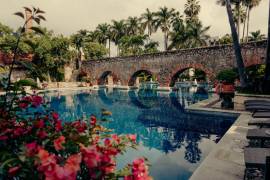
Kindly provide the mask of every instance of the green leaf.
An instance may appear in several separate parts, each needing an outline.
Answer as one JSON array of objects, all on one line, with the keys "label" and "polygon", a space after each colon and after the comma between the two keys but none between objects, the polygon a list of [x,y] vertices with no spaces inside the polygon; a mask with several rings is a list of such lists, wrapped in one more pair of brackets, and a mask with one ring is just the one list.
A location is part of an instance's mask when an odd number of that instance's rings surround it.
[{"label": "green leaf", "polygon": [[40,24],[40,19],[36,17],[37,18],[33,18],[36,23],[39,24]]},{"label": "green leaf", "polygon": [[44,32],[38,27],[32,26],[34,27],[31,27],[32,30],[39,34],[45,35],[44,34]]},{"label": "green leaf", "polygon": [[37,13],[45,13],[45,11],[43,11],[38,8],[37,11]]},{"label": "green leaf", "polygon": [[31,9],[27,7],[22,7],[27,11],[28,11],[32,13],[32,10]]},{"label": "green leaf", "polygon": [[21,12],[17,12],[13,14],[16,15],[24,19],[24,14]]},{"label": "green leaf", "polygon": [[40,19],[44,20],[45,22],[46,20],[46,18],[44,16],[40,15],[36,16]]}]

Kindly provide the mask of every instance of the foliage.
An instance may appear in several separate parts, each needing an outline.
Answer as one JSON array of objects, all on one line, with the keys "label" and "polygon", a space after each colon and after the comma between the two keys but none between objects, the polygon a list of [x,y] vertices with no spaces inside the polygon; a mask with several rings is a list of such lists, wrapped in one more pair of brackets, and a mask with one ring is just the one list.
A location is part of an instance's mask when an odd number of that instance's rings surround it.
[{"label": "foliage", "polygon": [[105,57],[108,51],[104,45],[94,42],[88,42],[84,44],[83,49],[85,53],[85,55],[87,59],[99,59]]},{"label": "foliage", "polygon": [[133,55],[138,55],[143,53],[143,50],[144,42],[147,38],[147,36],[145,35],[132,35],[130,36],[125,36],[121,38],[119,43],[120,49],[120,55],[124,56]]},{"label": "foliage", "polygon": [[[24,80],[18,82],[14,84],[10,80],[1,82],[5,86],[6,94],[0,96],[0,151],[1,155],[0,160],[0,175],[1,179],[41,179],[62,180],[71,179],[69,180],[82,179],[117,179],[122,177],[127,180],[151,179],[148,174],[148,170],[144,158],[137,159],[131,164],[120,170],[116,170],[116,156],[125,152],[128,147],[135,148],[136,142],[136,135],[121,135],[111,134],[109,130],[99,125],[96,117],[92,115],[89,119],[78,120],[71,122],[63,122],[57,113],[47,108],[45,100],[40,96],[36,94],[27,94],[20,85],[31,84],[31,82]],[[54,53],[61,57],[61,44],[62,40],[52,48]],[[14,62],[16,59],[18,45],[20,41],[20,35],[17,41],[17,45],[13,52],[14,56]],[[33,11],[37,13],[45,13],[41,10],[33,7]],[[23,13],[18,12],[16,15],[24,17]],[[29,8],[25,7],[25,9],[32,12]],[[11,67],[9,74],[13,73]],[[40,19],[45,19],[41,15]],[[39,23],[39,19],[34,20]]]},{"label": "foliage", "polygon": [[219,39],[218,43],[222,45],[232,44],[233,43],[231,35],[227,34],[225,35]]},{"label": "foliage", "polygon": [[37,88],[37,84],[34,80],[30,79],[23,79],[21,80],[20,80],[14,83],[15,85],[20,86],[30,86],[34,88]]},{"label": "foliage", "polygon": [[227,70],[220,71],[217,76],[217,79],[220,81],[225,81],[227,83],[234,83],[235,79],[239,76],[238,75],[234,70],[230,69],[225,69]]}]

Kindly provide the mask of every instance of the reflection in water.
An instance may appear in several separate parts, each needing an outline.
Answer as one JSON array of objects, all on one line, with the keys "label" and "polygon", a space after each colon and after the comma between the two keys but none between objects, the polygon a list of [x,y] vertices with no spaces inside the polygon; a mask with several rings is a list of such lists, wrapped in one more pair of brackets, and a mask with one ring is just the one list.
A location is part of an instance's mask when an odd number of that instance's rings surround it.
[{"label": "reflection in water", "polygon": [[113,114],[110,122],[103,122],[103,126],[113,129],[116,134],[137,134],[138,151],[130,149],[125,155],[118,157],[118,167],[122,167],[126,164],[131,162],[134,158],[144,156],[148,158],[151,164],[150,173],[156,179],[173,179],[188,179],[215,144],[224,134],[234,121],[235,117],[186,112],[184,108],[193,103],[208,97],[208,94],[193,93],[193,94],[181,90],[176,92],[168,93],[158,93],[152,90],[123,91],[102,89],[104,90],[89,92],[85,91],[81,92],[67,92],[58,96],[54,93],[45,95],[51,100],[50,106],[60,112],[61,118],[67,121],[80,118],[84,114],[88,116],[94,114],[99,116],[101,108],[110,110]]}]

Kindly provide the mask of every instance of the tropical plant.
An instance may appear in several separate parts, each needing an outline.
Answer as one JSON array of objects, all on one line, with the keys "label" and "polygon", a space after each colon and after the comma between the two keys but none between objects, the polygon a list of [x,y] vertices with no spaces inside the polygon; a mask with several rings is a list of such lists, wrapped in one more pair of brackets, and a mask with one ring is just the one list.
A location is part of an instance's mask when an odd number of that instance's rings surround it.
[{"label": "tropical plant", "polygon": [[166,51],[168,49],[168,45],[169,31],[171,26],[171,22],[173,17],[175,13],[175,10],[173,9],[169,9],[166,7],[161,7],[158,9],[160,10],[155,13],[155,17],[156,17],[154,21],[155,26],[155,30],[156,29],[160,28],[164,35],[164,50]]},{"label": "tropical plant", "polygon": [[[247,16],[246,22],[247,24],[246,37],[248,37],[249,33],[250,15],[250,14],[253,8],[258,6],[260,4],[261,0],[243,0],[243,3],[246,7],[246,18]],[[250,39],[246,38],[247,41]],[[245,31],[245,28],[242,30]],[[244,40],[244,37],[243,38]]]},{"label": "tropical plant", "polygon": [[241,47],[240,47],[238,35],[236,30],[231,7],[231,3],[230,0],[225,0],[225,3],[228,17],[231,30],[234,47],[235,54],[236,58],[237,67],[238,69],[241,86],[243,88],[247,87],[248,86],[247,81],[247,76],[245,70],[243,59],[241,52]]},{"label": "tropical plant", "polygon": [[111,29],[112,35],[112,41],[114,42],[117,47],[117,53],[119,56],[120,52],[119,45],[118,47],[121,38],[126,35],[126,25],[124,20],[117,21],[113,20],[112,23]]},{"label": "tropical plant", "polygon": [[233,43],[232,36],[228,34],[227,34],[223,36],[218,40],[219,44],[224,45],[228,44],[232,44]]},{"label": "tropical plant", "polygon": [[259,41],[267,38],[265,36],[263,33],[262,35],[260,30],[258,30],[254,32],[251,32],[249,38],[248,36],[249,41]]},{"label": "tropical plant", "polygon": [[184,12],[186,16],[186,20],[188,23],[191,22],[197,22],[199,21],[199,17],[198,16],[200,12],[201,8],[200,3],[199,5],[199,1],[195,0],[187,0],[187,3],[186,1]]},{"label": "tropical plant", "polygon": [[145,31],[147,28],[147,34],[149,38],[151,36],[154,31],[155,33],[154,22],[154,13],[152,12],[147,8],[145,13],[142,14],[141,17],[142,24],[141,25],[143,31]]},{"label": "tropical plant", "polygon": [[152,41],[148,42],[148,43],[144,45],[144,53],[156,53],[160,51],[158,49],[159,43],[155,41]]},{"label": "tropical plant", "polygon": [[227,70],[223,70],[218,73],[217,78],[219,81],[225,81],[227,83],[234,83],[234,82],[238,76],[238,74],[232,69],[225,69]]},{"label": "tropical plant", "polygon": [[137,55],[142,54],[143,52],[144,41],[147,39],[147,35],[135,35],[131,36],[126,36],[122,37],[119,44],[121,52],[120,56]]},{"label": "tropical plant", "polygon": [[127,34],[130,35],[136,35],[140,34],[141,30],[140,27],[141,29],[141,23],[139,18],[135,17],[128,17],[127,21],[126,22],[126,26]]},{"label": "tropical plant", "polygon": [[96,59],[104,58],[108,52],[108,51],[104,45],[102,44],[100,44],[96,42],[88,42],[84,44],[83,49],[85,53],[86,58],[89,59],[93,60]]}]

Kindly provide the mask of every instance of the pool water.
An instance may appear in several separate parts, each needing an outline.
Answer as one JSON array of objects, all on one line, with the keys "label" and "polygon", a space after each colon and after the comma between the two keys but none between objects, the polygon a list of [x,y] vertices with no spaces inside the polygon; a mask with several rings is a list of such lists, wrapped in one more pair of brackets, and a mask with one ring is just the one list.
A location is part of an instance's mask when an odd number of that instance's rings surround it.
[{"label": "pool water", "polygon": [[96,91],[70,91],[46,93],[46,97],[50,102],[50,107],[58,111],[63,120],[69,121],[93,114],[101,118],[101,109],[105,109],[112,112],[111,121],[102,123],[106,127],[112,129],[118,134],[137,134],[138,150],[130,149],[125,154],[118,157],[118,169],[123,167],[137,157],[147,157],[150,163],[150,175],[157,180],[184,180],[189,179],[192,174],[236,119],[236,117],[230,116],[220,116],[195,112],[188,112],[184,109],[189,105],[204,99],[208,99],[209,94],[203,94],[184,92],[160,93],[153,90],[143,90],[125,91],[109,89],[104,89]]}]

